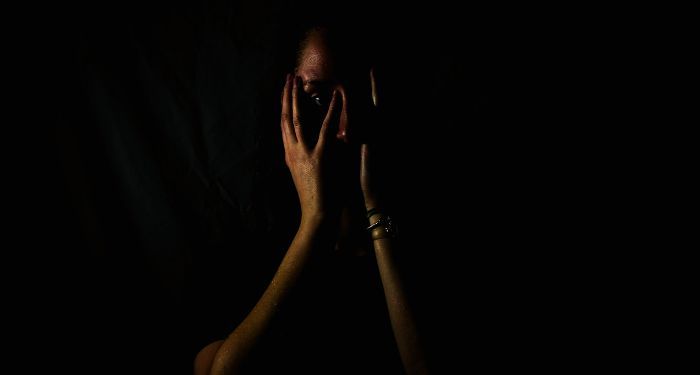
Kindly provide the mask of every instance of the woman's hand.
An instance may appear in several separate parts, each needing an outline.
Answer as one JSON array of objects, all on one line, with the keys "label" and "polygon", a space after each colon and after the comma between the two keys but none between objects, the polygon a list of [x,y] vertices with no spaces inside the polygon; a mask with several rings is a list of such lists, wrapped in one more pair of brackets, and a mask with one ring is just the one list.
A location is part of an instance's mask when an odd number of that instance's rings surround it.
[{"label": "woman's hand", "polygon": [[[360,151],[361,154],[360,159],[360,179],[365,205],[367,210],[374,208],[378,208],[379,204],[377,198],[375,182],[372,177],[374,173],[373,163],[371,155],[371,146],[367,143],[361,144]],[[374,69],[370,69],[370,74],[372,101],[376,112],[378,101],[377,87],[374,75]]]},{"label": "woman's hand", "polygon": [[338,125],[340,109],[338,94],[334,92],[329,108],[321,127],[318,140],[314,147],[310,148],[305,140],[299,102],[301,94],[301,83],[299,78],[288,74],[283,92],[281,118],[282,135],[285,152],[285,162],[290,171],[299,197],[303,220],[323,218],[329,208],[330,199],[328,195],[329,176],[327,171],[329,144],[328,138],[334,135]]},{"label": "woman's hand", "polygon": [[369,210],[373,208],[378,208],[377,198],[372,183],[372,165],[370,153],[370,146],[367,144],[362,144],[360,150],[361,154],[360,175],[361,184],[366,210]]}]

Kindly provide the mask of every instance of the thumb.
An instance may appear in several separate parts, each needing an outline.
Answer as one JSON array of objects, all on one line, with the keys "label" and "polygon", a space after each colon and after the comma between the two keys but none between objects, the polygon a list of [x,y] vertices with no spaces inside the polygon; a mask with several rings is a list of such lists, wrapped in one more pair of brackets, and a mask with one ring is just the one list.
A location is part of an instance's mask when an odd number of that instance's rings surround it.
[{"label": "thumb", "polygon": [[369,187],[370,177],[370,153],[368,144],[365,143],[360,146],[360,174],[361,182],[363,190],[367,189]]},{"label": "thumb", "polygon": [[360,150],[361,156],[361,167],[363,171],[363,172],[367,169],[367,165],[369,161],[369,148],[368,144],[364,143],[361,146]]},{"label": "thumb", "polygon": [[377,198],[374,185],[372,173],[371,156],[370,146],[365,143],[360,146],[360,158],[361,162],[360,175],[361,185],[366,207],[367,209],[374,208],[378,206]]},{"label": "thumb", "polygon": [[375,107],[378,107],[378,102],[379,102],[377,85],[376,81],[375,72],[376,68],[372,67],[370,70],[370,79],[371,87],[372,101]]}]

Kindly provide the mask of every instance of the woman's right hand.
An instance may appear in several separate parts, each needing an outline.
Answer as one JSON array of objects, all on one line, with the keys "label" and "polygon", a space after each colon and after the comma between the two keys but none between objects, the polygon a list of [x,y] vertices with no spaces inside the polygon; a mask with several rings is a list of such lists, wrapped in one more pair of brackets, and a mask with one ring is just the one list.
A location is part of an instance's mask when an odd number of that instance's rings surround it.
[{"label": "woman's right hand", "polygon": [[328,161],[328,146],[333,143],[330,139],[335,133],[333,129],[337,129],[340,111],[339,96],[335,91],[329,107],[321,127],[318,141],[312,149],[304,139],[302,119],[299,103],[302,89],[300,79],[288,73],[283,93],[281,117],[282,136],[285,152],[285,162],[290,171],[300,200],[302,219],[322,218],[326,215],[329,208],[329,175],[327,171]]}]

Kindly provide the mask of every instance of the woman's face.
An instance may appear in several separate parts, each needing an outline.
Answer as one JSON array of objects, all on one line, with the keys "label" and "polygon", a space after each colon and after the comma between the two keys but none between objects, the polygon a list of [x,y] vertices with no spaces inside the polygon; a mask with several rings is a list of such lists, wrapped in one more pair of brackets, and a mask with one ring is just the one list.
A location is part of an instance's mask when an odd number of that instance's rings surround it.
[{"label": "woman's face", "polygon": [[357,251],[366,247],[365,225],[365,209],[359,183],[359,147],[366,139],[367,130],[371,125],[373,107],[369,66],[364,64],[360,54],[346,44],[337,42],[324,30],[315,30],[309,35],[300,51],[296,74],[302,79],[305,96],[302,117],[307,140],[316,139],[323,120],[327,112],[334,90],[338,91],[338,99],[342,99],[342,106],[335,138],[338,143],[336,149],[341,150],[337,155],[331,168],[341,185],[343,191],[340,195],[341,203],[344,208],[341,216],[339,236],[336,246],[337,250],[348,249]]},{"label": "woman's face", "polygon": [[370,79],[369,70],[352,48],[339,42],[335,42],[325,30],[314,30],[308,36],[300,53],[296,73],[302,79],[304,92],[308,95],[306,99],[310,112],[316,112],[316,116],[313,120],[309,130],[317,133],[323,118],[327,111],[334,90],[338,91],[342,100],[342,109],[336,135],[337,140],[346,144],[359,144],[363,139],[369,126],[370,114],[372,108]]}]

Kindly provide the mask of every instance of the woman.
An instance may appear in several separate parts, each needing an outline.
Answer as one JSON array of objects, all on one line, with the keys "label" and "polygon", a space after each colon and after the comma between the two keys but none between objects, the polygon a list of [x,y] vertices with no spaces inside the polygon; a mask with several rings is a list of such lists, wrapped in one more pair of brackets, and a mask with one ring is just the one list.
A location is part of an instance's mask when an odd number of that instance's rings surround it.
[{"label": "woman", "polygon": [[[282,360],[290,362],[279,367],[291,370],[297,365],[309,373],[312,361],[334,363],[338,368],[321,370],[330,373],[346,371],[360,371],[362,359],[352,352],[354,344],[335,346],[345,341],[335,324],[324,334],[326,320],[311,318],[317,310],[332,298],[303,300],[303,288],[313,288],[310,283],[328,282],[332,270],[316,281],[308,275],[322,261],[335,241],[335,249],[361,249],[362,238],[353,241],[353,217],[355,197],[359,196],[366,213],[365,224],[376,259],[391,327],[403,368],[409,374],[427,373],[424,355],[420,346],[413,316],[409,308],[394,256],[396,251],[395,231],[373,184],[371,150],[367,143],[371,120],[377,105],[377,92],[373,70],[349,57],[348,38],[328,27],[316,27],[307,32],[300,45],[295,73],[287,76],[282,95],[281,128],[286,164],[291,174],[301,207],[300,225],[271,282],[251,311],[226,339],[213,342],[201,350],[195,361],[195,374],[216,374],[259,373],[264,362]],[[362,320],[363,316],[351,315],[334,323],[354,325],[349,320]],[[284,329],[285,325],[294,326],[283,339],[275,331]],[[303,352],[304,341],[316,341],[311,352]],[[276,340],[287,342],[270,351],[270,343]],[[295,304],[305,306],[295,314],[290,312]],[[336,311],[345,311],[341,294],[341,298]],[[337,354],[329,348],[338,347],[343,353]],[[356,345],[361,348],[364,344],[359,340]]]}]

